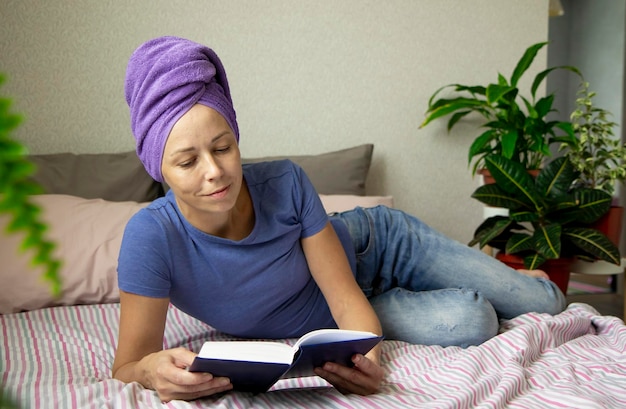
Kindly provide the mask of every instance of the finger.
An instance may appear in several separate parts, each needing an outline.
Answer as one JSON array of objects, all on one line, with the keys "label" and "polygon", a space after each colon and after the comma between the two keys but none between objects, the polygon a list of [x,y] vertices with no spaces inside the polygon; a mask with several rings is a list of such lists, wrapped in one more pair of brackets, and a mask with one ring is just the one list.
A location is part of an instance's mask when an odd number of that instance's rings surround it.
[{"label": "finger", "polygon": [[174,348],[176,349],[165,350],[153,355],[151,387],[157,391],[159,397],[164,401],[168,401],[174,399],[192,399],[217,393],[232,389],[229,378],[215,377],[209,373],[205,373],[189,372],[187,369],[197,354],[183,348]]},{"label": "finger", "polygon": [[362,355],[358,354],[353,357],[353,362],[355,367],[359,369],[362,372],[368,374],[376,372],[376,369],[381,368],[373,362]]},{"label": "finger", "polygon": [[184,389],[184,395],[190,397],[196,398],[204,396],[207,396],[222,392],[229,390],[233,388],[233,386],[228,378],[222,377],[217,377],[206,383],[198,385],[187,385]]},{"label": "finger", "polygon": [[343,394],[355,393],[359,392],[351,390],[344,386],[345,381],[339,376],[333,372],[330,371],[331,367],[326,366],[324,367],[319,367],[314,369],[315,374],[319,376],[328,382],[336,389]]},{"label": "finger", "polygon": [[159,397],[165,402],[176,399],[187,400],[191,400],[231,390],[233,386],[228,378],[218,377],[210,380],[201,384],[187,385],[177,385],[171,384],[169,388],[161,388],[158,392]]},{"label": "finger", "polygon": [[356,383],[352,375],[343,373],[342,375],[334,365],[325,365],[324,367],[315,369],[315,373],[330,383],[339,391],[344,394],[354,393],[361,395],[367,395],[371,393],[368,388]]},{"label": "finger", "polygon": [[174,360],[174,364],[180,368],[186,368],[190,366],[197,355],[197,354],[185,348],[180,347],[178,348],[171,349],[171,355]]},{"label": "finger", "polygon": [[361,371],[358,367],[350,368],[334,363],[327,363],[321,368],[317,368],[316,373],[334,386],[343,393],[355,393],[363,395],[368,395],[377,391],[380,383],[380,379],[371,376],[372,374]]}]

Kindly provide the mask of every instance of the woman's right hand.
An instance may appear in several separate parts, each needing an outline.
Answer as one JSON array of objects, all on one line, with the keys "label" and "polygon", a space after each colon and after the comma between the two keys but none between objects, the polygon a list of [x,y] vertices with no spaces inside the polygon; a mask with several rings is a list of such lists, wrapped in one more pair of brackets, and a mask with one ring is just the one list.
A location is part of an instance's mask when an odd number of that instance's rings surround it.
[{"label": "woman's right hand", "polygon": [[192,373],[187,370],[197,354],[185,348],[178,348],[163,350],[163,337],[169,302],[168,298],[151,298],[120,291],[121,310],[118,343],[112,370],[113,377],[126,382],[138,382],[144,386],[155,390],[162,401],[177,399],[191,400],[233,389],[228,378],[214,377],[206,373]]},{"label": "woman's right hand", "polygon": [[228,378],[216,377],[208,373],[189,372],[186,368],[190,366],[196,354],[184,348],[175,348],[152,353],[144,357],[138,364],[146,373],[147,387],[154,389],[162,401],[166,402],[174,399],[191,400],[230,390],[232,386]]}]

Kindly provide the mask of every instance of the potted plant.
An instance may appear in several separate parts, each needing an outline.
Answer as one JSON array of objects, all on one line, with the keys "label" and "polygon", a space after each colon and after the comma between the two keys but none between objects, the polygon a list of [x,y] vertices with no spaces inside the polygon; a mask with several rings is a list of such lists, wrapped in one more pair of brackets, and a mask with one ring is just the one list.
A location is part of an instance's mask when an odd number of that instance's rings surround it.
[{"label": "potted plant", "polygon": [[[565,69],[581,75],[578,69],[570,66],[563,66],[547,68],[536,75],[530,89],[530,99],[523,95],[519,87],[519,81],[531,65],[540,49],[548,43],[543,41],[529,47],[517,63],[509,79],[498,73],[497,82],[486,85],[471,85],[451,84],[441,87],[430,97],[424,120],[420,128],[441,117],[451,115],[446,126],[449,132],[463,117],[475,112],[484,118],[482,125],[484,129],[471,144],[468,155],[468,162],[472,167],[472,174],[485,167],[485,157],[495,154],[520,163],[528,170],[539,169],[545,157],[552,155],[549,148],[552,143],[567,142],[575,139],[570,121],[548,121],[547,116],[553,109],[554,95],[537,98],[536,94],[539,87],[548,74],[556,69]],[[450,88],[456,93],[452,97],[442,96],[443,91]]]},{"label": "potted plant", "polygon": [[589,90],[589,83],[582,82],[577,95],[575,110],[570,114],[576,138],[561,145],[560,149],[580,174],[574,182],[577,186],[582,186],[595,189],[600,189],[614,196],[612,206],[607,214],[598,221],[595,227],[602,231],[612,240],[614,244],[619,245],[622,221],[623,207],[617,205],[617,199],[614,195],[617,183],[624,183],[626,179],[626,144],[622,144],[612,131],[618,125],[609,119],[611,113],[604,109],[595,107],[592,99],[597,95]]},{"label": "potted plant", "polygon": [[[515,256],[513,267],[532,269],[542,267],[565,293],[569,279],[569,263],[578,258],[590,260],[599,259],[620,265],[620,254],[618,249],[603,233],[589,226],[607,212],[611,204],[611,196],[606,191],[573,185],[579,174],[565,156],[557,158],[547,164],[536,177],[530,176],[523,165],[500,155],[488,155],[484,159],[487,168],[495,179],[495,183],[482,185],[471,196],[487,205],[508,209],[508,216],[497,215],[486,219],[476,230],[470,246],[478,244],[481,248],[487,245],[499,250],[497,257],[506,262],[507,257]],[[549,266],[557,260],[563,261],[562,278],[555,277]]]},{"label": "potted plant", "polygon": [[[27,151],[23,145],[11,137],[11,132],[21,123],[21,116],[10,112],[11,100],[0,96],[0,214],[7,213],[11,220],[7,227],[7,231],[0,234],[9,234],[22,232],[26,234],[22,244],[22,251],[33,251],[32,263],[45,266],[44,279],[50,283],[51,290],[55,295],[60,293],[61,283],[59,275],[60,261],[53,257],[53,252],[55,245],[44,237],[46,226],[40,219],[40,209],[30,202],[29,196],[40,192],[39,186],[29,179],[34,171],[34,166],[28,159],[26,155]],[[0,407],[18,407],[3,392],[0,384]],[[4,81],[4,77],[0,74],[0,86]],[[2,285],[10,285],[9,282]]]}]

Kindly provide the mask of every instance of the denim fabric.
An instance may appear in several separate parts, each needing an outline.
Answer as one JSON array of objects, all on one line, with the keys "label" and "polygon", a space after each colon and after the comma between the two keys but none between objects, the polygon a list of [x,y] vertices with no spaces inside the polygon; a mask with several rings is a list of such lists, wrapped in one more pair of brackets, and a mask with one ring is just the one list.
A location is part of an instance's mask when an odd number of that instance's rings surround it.
[{"label": "denim fabric", "polygon": [[372,208],[361,208],[332,215],[346,223],[353,242],[357,260],[356,280],[378,314],[386,339],[397,339],[416,344],[457,345],[464,347],[480,344],[498,333],[499,318],[510,318],[530,311],[553,314],[561,312],[566,307],[565,297],[555,284],[548,280],[523,275],[482,252],[444,236],[418,219],[399,210],[379,206]]}]

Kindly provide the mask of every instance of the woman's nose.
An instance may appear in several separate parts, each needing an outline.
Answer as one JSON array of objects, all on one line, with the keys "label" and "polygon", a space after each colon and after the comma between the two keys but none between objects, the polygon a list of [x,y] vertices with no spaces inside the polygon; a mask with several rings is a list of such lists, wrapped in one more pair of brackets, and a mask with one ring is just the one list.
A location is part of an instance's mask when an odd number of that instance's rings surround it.
[{"label": "woman's nose", "polygon": [[206,155],[202,162],[203,169],[202,169],[204,177],[208,180],[212,180],[220,177],[223,172],[222,168],[220,164],[214,157],[210,155]]}]

